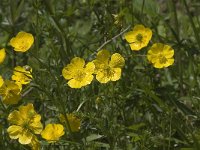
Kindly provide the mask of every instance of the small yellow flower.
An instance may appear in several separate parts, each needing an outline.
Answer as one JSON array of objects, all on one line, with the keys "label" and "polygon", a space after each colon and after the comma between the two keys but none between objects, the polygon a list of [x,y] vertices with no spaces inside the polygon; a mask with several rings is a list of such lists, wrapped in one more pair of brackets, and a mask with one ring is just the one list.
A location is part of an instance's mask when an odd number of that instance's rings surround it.
[{"label": "small yellow flower", "polygon": [[22,31],[18,33],[16,37],[13,37],[10,41],[10,45],[15,48],[13,49],[18,52],[26,52],[32,45],[34,41],[34,38],[32,34],[31,33],[27,33]]},{"label": "small yellow flower", "polygon": [[167,67],[173,64],[174,62],[174,57],[173,59],[174,54],[174,50],[168,45],[165,45],[161,43],[155,43],[157,44],[153,44],[153,45],[149,50],[147,54],[147,59],[152,63],[155,68],[162,68]]},{"label": "small yellow flower", "polygon": [[2,97],[3,103],[8,104],[17,104],[21,98],[20,91],[20,87],[12,81],[6,80],[0,88],[0,94]]},{"label": "small yellow flower", "polygon": [[22,66],[24,67],[18,66],[14,68],[14,71],[12,76],[12,80],[14,80],[16,84],[21,85],[19,84],[24,85],[30,83],[32,79],[32,74],[31,76],[32,71],[31,67],[28,71],[26,68],[28,66]]},{"label": "small yellow flower", "polygon": [[134,26],[133,30],[125,34],[125,38],[129,44],[131,48],[131,50],[133,50],[137,51],[147,46],[152,36],[152,32],[151,29],[147,28],[146,28],[142,25],[137,25],[135,26]]},{"label": "small yellow flower", "polygon": [[8,120],[11,125],[7,130],[8,134],[9,132],[9,137],[12,139],[18,139],[19,143],[24,144],[29,144],[34,140],[35,134],[40,134],[43,128],[43,126],[40,120],[41,120],[41,116],[35,112],[33,105],[33,104],[30,103],[25,106],[20,106],[18,110],[15,110],[9,114],[8,119]]},{"label": "small yellow flower", "polygon": [[0,64],[4,62],[6,55],[5,49],[4,48],[0,50]]},{"label": "small yellow flower", "polygon": [[[72,132],[78,132],[80,130],[81,120],[73,114],[66,114],[66,116],[69,122],[70,128]],[[62,123],[66,123],[66,121],[64,115],[61,114],[60,116],[60,120]]]},{"label": "small yellow flower", "polygon": [[45,128],[41,133],[42,138],[46,139],[47,141],[51,143],[52,142],[58,141],[60,137],[64,135],[65,131],[64,133],[64,129],[63,125],[59,124],[48,124]]},{"label": "small yellow flower", "polygon": [[63,77],[67,80],[69,80],[68,83],[68,85],[72,88],[80,88],[87,85],[91,83],[93,79],[93,75],[95,67],[93,62],[90,62],[85,65],[85,61],[82,58],[76,57],[71,60],[71,62],[67,66],[63,68],[62,73]]},{"label": "small yellow flower", "polygon": [[97,58],[93,61],[95,65],[95,69],[96,79],[101,83],[107,83],[109,81],[116,81],[120,79],[121,75],[121,68],[124,66],[125,62],[124,58],[118,53],[113,54],[110,60],[110,55],[109,51],[105,50],[102,50],[97,53]]}]

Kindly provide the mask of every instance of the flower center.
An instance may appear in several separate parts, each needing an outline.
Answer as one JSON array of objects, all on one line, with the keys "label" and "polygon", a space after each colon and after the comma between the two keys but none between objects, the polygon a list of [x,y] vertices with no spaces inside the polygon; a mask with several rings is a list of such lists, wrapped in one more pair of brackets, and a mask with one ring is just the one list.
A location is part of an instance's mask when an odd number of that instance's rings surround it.
[{"label": "flower center", "polygon": [[161,64],[163,64],[167,62],[167,58],[161,54],[159,56],[159,60]]},{"label": "flower center", "polygon": [[142,34],[137,34],[136,38],[137,40],[137,41],[141,42],[143,38]]},{"label": "flower center", "polygon": [[86,74],[84,71],[80,70],[78,70],[74,78],[76,80],[81,81],[85,78]]},{"label": "flower center", "polygon": [[111,67],[109,66],[108,65],[105,69],[106,75],[109,77],[113,76],[113,72]]}]

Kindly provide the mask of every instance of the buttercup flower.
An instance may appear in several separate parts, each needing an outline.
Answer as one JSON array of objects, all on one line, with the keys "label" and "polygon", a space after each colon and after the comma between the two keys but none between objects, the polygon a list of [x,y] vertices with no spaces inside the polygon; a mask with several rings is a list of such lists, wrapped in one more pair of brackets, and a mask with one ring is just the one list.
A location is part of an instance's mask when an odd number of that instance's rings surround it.
[{"label": "buttercup flower", "polygon": [[157,44],[153,44],[153,45],[149,50],[147,54],[147,59],[152,63],[155,68],[162,68],[167,67],[173,64],[174,62],[174,57],[173,59],[174,54],[174,50],[168,45],[165,45],[161,43],[155,43]]},{"label": "buttercup flower", "polygon": [[32,79],[32,74],[31,76],[32,70],[33,69],[29,67],[29,69],[25,69],[28,67],[26,66],[22,66],[24,67],[18,66],[14,68],[14,71],[12,76],[12,80],[14,80],[16,84],[21,85],[19,84],[24,85],[30,83]]},{"label": "buttercup flower", "polygon": [[63,68],[62,73],[63,77],[67,80],[69,80],[68,83],[68,85],[72,88],[82,88],[80,87],[85,86],[89,84],[90,84],[93,79],[93,75],[95,67],[93,62],[90,62],[85,65],[85,61],[82,58],[76,57],[71,60],[70,64]]},{"label": "buttercup flower", "polygon": [[5,61],[6,53],[4,48],[2,49],[0,49],[0,64],[3,63],[4,59]]},{"label": "buttercup flower", "polygon": [[34,38],[32,34],[21,31],[21,32],[18,33],[16,37],[13,37],[10,41],[10,45],[15,48],[13,49],[18,52],[26,52],[32,45],[34,41]]},{"label": "buttercup flower", "polygon": [[64,133],[64,129],[63,125],[59,124],[48,124],[45,128],[41,133],[42,138],[46,139],[48,142],[54,142],[58,140],[59,140],[60,137],[64,135],[65,131]]},{"label": "buttercup flower", "polygon": [[8,104],[17,104],[21,98],[20,91],[20,87],[12,81],[6,80],[0,88],[0,94],[2,97],[3,103]]},{"label": "buttercup flower", "polygon": [[124,58],[118,53],[113,54],[110,60],[110,55],[109,51],[105,50],[102,50],[97,53],[97,57],[96,60],[93,61],[95,65],[95,69],[96,79],[101,83],[107,83],[109,81],[116,81],[120,79],[121,75],[121,68],[124,66],[125,62]]},{"label": "buttercup flower", "polygon": [[152,36],[152,32],[151,29],[147,28],[146,28],[142,25],[135,25],[132,31],[129,32],[125,34],[125,38],[129,44],[131,48],[131,50],[133,50],[137,51],[147,46]]},{"label": "buttercup flower", "polygon": [[13,139],[18,139],[19,143],[24,144],[30,144],[33,139],[33,143],[35,139],[35,134],[40,134],[43,128],[43,126],[41,122],[40,123],[41,117],[41,116],[35,112],[33,105],[33,104],[30,103],[25,106],[20,106],[18,110],[15,110],[9,114],[8,119],[9,123],[12,124],[7,130],[8,133],[10,138]]},{"label": "buttercup flower", "polygon": [[[80,130],[81,120],[73,114],[66,114],[66,116],[69,122],[70,128],[72,132],[76,132]],[[60,116],[60,120],[62,123],[66,123],[65,116],[61,114]]]}]

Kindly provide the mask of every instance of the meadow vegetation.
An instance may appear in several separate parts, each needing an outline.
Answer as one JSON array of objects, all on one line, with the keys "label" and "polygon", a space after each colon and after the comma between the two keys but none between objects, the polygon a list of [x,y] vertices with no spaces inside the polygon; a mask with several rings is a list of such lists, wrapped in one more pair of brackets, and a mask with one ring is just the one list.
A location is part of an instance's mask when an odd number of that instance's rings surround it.
[{"label": "meadow vegetation", "polygon": [[118,150],[200,150],[200,36],[200,0],[194,0],[26,0],[0,0],[0,137],[0,149],[5,150]]}]

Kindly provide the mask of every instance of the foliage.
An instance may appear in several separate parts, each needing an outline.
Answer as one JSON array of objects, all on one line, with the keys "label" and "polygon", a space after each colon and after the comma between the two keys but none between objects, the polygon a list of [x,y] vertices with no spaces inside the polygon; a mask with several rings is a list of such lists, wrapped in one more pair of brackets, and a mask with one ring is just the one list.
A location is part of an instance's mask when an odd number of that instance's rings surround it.
[{"label": "foliage", "polygon": [[[0,82],[4,88],[3,95],[0,87],[1,98],[0,103],[0,145],[2,149],[13,150],[34,148],[47,150],[51,149],[70,150],[84,149],[89,150],[163,150],[200,150],[200,132],[199,128],[200,120],[200,56],[200,4],[199,0],[112,0],[0,0],[0,50],[5,48],[6,58],[1,57],[0,74],[3,78]],[[108,50],[112,55],[119,54],[121,59],[126,59],[124,65],[117,68],[121,71],[118,75],[117,81],[113,80],[106,83],[100,83],[95,77],[90,84],[85,79],[83,84],[76,89],[70,87],[67,80],[62,75],[63,68],[69,65],[74,58],[80,58],[87,64],[96,59],[98,52],[103,49]],[[44,127],[52,125],[48,130],[53,130],[58,124],[60,133],[44,134],[57,141],[50,143],[39,135],[34,135],[30,144],[21,144],[16,140],[10,137],[7,130],[11,125],[8,119],[9,114],[28,104],[34,106],[34,112],[41,116],[41,122]],[[170,67],[157,69],[148,60],[146,56],[149,50],[155,42],[171,46],[174,51],[174,62]],[[125,34],[133,30],[134,26],[140,24],[152,31],[152,38],[140,51],[133,51],[125,38]],[[27,32],[30,39],[17,42],[20,50],[24,43],[28,43],[27,47],[20,52],[14,50],[17,43],[13,45],[10,41],[13,37],[16,41],[18,33]],[[13,96],[13,89],[15,95],[20,95],[21,99],[14,99],[14,104],[4,103],[5,95],[9,93]],[[14,71],[22,77],[16,77],[19,82],[10,81]],[[27,78],[25,85],[21,85],[23,72],[28,72],[28,77],[25,73],[22,79]],[[17,66],[22,70],[19,66],[24,66],[25,71],[16,71]],[[87,75],[86,67],[82,67],[82,73]],[[5,90],[7,87],[5,83],[9,83],[11,90]],[[101,63],[108,67],[112,60],[108,63]],[[59,120],[61,115],[64,121]],[[34,38],[34,44],[32,38],[31,33]],[[18,82],[20,86],[16,89]]]}]

